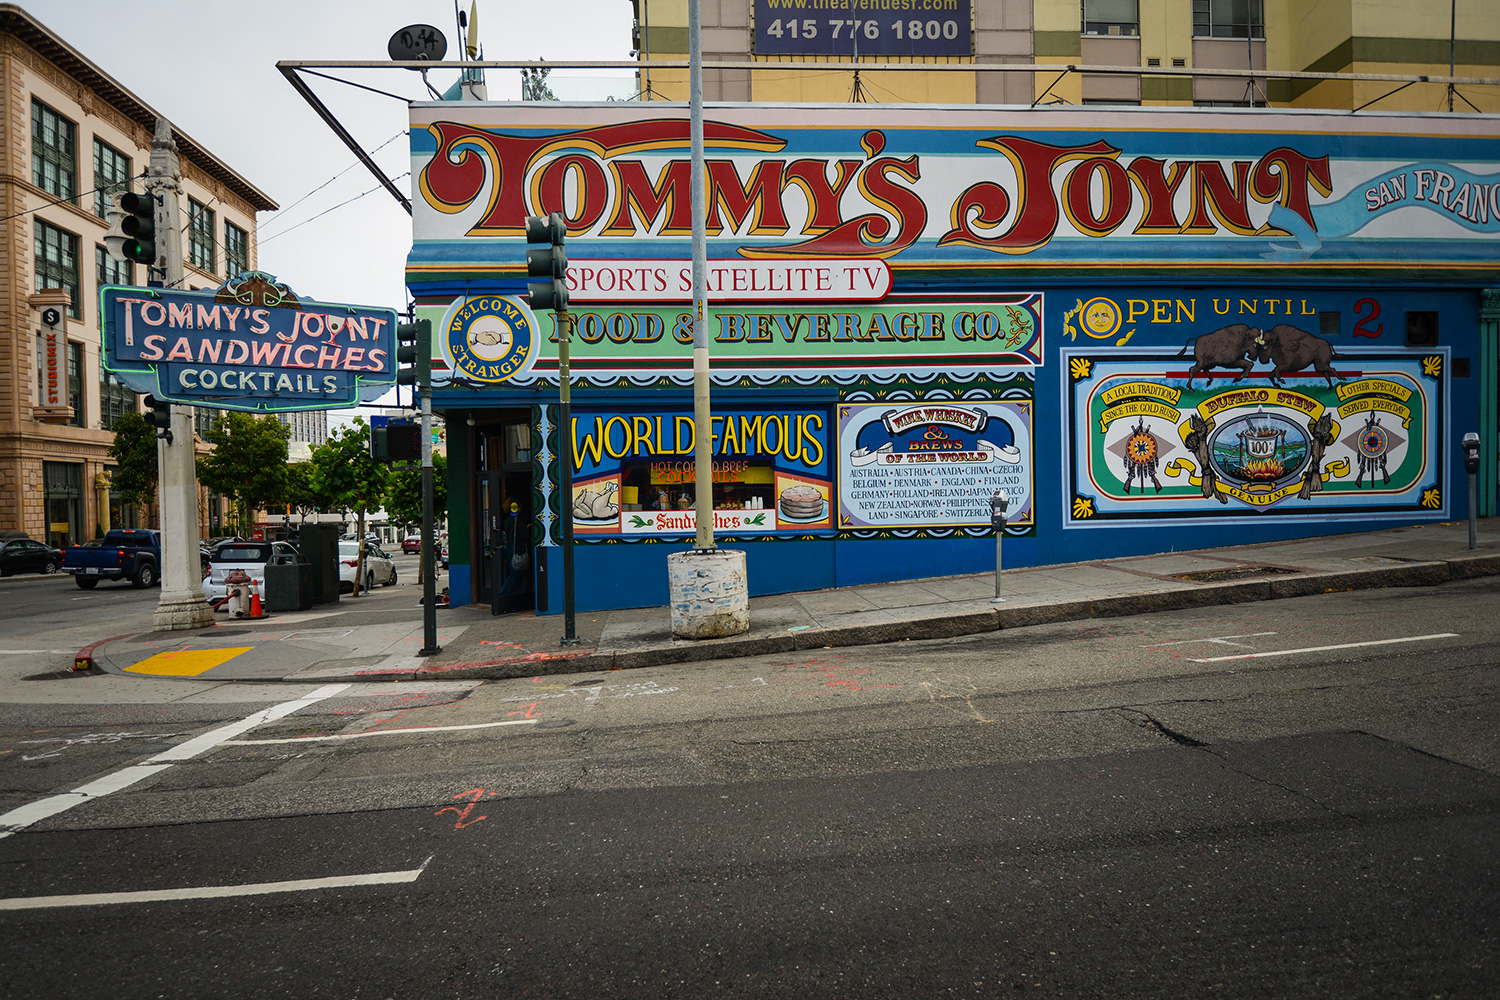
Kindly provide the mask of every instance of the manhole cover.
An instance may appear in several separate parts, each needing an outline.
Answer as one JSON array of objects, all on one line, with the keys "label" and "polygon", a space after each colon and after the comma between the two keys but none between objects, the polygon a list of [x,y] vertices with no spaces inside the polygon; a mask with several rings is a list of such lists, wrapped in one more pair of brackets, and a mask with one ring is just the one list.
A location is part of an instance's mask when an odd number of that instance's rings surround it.
[{"label": "manhole cover", "polygon": [[217,636],[234,636],[250,634],[252,630],[248,629],[218,629],[213,634]]},{"label": "manhole cover", "polygon": [[1236,566],[1223,569],[1174,574],[1174,578],[1199,582],[1223,582],[1265,575],[1290,574],[1297,572],[1296,570],[1272,566]]},{"label": "manhole cover", "polygon": [[570,726],[574,724],[574,720],[568,720],[548,720],[537,723],[536,728],[539,729],[560,728]]}]

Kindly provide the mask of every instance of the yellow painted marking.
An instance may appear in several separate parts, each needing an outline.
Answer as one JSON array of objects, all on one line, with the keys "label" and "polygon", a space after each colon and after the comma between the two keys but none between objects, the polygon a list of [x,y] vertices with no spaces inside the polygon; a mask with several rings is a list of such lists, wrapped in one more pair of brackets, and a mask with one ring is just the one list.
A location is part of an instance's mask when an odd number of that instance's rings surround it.
[{"label": "yellow painted marking", "polygon": [[156,654],[124,670],[128,672],[167,676],[196,676],[222,664],[239,655],[255,648],[254,646],[210,649],[167,651]]}]

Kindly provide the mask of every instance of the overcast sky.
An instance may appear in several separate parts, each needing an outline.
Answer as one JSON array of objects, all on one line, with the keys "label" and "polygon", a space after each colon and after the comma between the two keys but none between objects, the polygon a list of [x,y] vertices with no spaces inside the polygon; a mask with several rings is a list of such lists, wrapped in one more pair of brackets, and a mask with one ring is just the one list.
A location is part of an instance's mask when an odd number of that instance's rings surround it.
[{"label": "overcast sky", "polygon": [[[289,284],[302,298],[405,309],[404,261],[411,244],[410,217],[276,70],[278,60],[386,60],[389,37],[405,25],[424,23],[436,26],[448,37],[448,60],[463,57],[452,0],[261,0],[247,5],[219,0],[151,0],[137,5],[108,0],[19,0],[23,8],[279,204],[281,211],[259,215],[259,266]],[[479,0],[479,38],[485,59],[624,60],[631,54],[631,0]],[[303,77],[352,134],[377,162],[409,196],[406,103],[329,80]],[[326,72],[413,100],[429,99],[418,73],[393,69]],[[519,99],[520,82],[516,71],[489,70],[490,100]],[[442,92],[456,79],[456,70],[431,72],[432,84]],[[627,70],[596,73],[621,78]]]}]

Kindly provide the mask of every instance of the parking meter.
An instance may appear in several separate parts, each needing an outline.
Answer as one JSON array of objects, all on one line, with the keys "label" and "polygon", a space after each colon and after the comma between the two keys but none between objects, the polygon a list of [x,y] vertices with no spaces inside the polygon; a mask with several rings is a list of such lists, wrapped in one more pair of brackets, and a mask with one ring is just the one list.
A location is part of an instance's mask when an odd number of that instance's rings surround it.
[{"label": "parking meter", "polygon": [[995,492],[990,499],[992,527],[995,531],[996,543],[996,559],[995,596],[991,603],[1000,603],[1005,600],[1001,595],[1001,549],[1006,522],[1009,498],[1007,492],[1003,489]]},{"label": "parking meter", "polygon": [[1480,439],[1478,433],[1470,432],[1465,434],[1461,444],[1464,454],[1464,464],[1469,480],[1469,549],[1477,549],[1477,516],[1478,498],[1477,475],[1480,465]]},{"label": "parking meter", "polygon": [[1480,459],[1480,439],[1477,433],[1471,432],[1465,434],[1462,443],[1464,455],[1464,465],[1466,472],[1472,475],[1479,471]]},{"label": "parking meter", "polygon": [[992,527],[999,530],[1004,528],[1006,521],[1006,514],[1008,506],[1008,494],[1003,489],[993,494],[989,501],[992,509]]}]

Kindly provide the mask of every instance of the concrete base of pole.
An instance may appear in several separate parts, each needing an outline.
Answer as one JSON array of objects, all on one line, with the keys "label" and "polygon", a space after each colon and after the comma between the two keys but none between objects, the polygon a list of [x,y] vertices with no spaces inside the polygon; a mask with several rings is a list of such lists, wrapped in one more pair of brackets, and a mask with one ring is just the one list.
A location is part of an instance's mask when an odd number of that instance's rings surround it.
[{"label": "concrete base of pole", "polygon": [[709,551],[689,551],[667,556],[673,637],[692,639],[718,638],[742,634],[749,630],[748,583],[745,552],[717,549]]},{"label": "concrete base of pole", "polygon": [[212,606],[205,601],[201,594],[163,592],[153,618],[153,629],[157,631],[168,631],[187,630],[211,626],[214,622],[214,611]]}]

